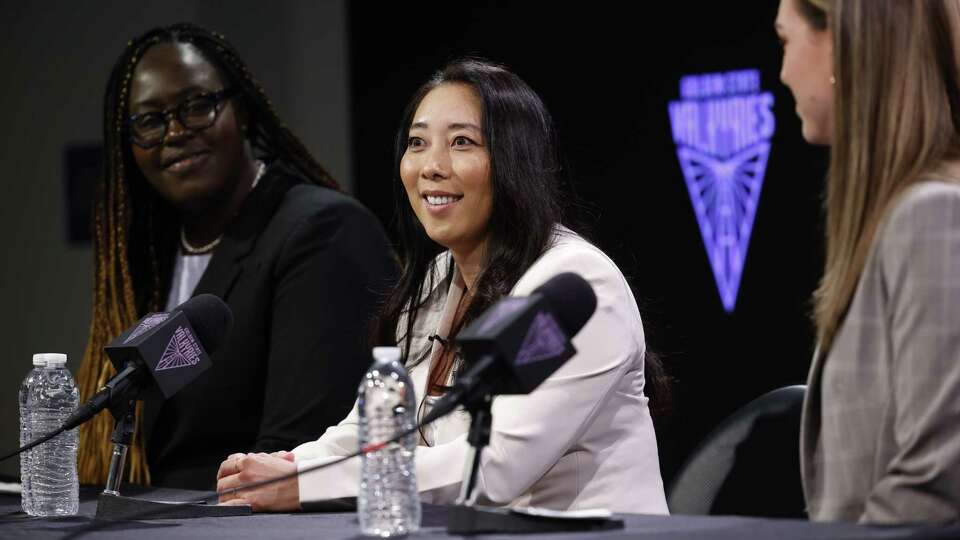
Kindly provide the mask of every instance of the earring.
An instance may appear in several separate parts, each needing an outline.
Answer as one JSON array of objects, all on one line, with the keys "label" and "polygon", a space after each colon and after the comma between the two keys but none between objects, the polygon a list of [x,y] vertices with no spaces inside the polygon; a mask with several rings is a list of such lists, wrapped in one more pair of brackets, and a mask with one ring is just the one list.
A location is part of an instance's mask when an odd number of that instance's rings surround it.
[{"label": "earring", "polygon": [[829,78],[829,81],[831,85],[835,85],[836,84],[836,80],[835,76],[831,75]]}]

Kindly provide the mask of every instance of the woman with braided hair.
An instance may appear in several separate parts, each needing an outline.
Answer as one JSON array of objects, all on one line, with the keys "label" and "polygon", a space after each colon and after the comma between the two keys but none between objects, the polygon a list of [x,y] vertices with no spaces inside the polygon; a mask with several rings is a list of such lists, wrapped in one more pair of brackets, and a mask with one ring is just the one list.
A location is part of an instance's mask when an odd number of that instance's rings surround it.
[{"label": "woman with braided hair", "polygon": [[[342,418],[353,404],[356,385],[367,366],[366,329],[382,291],[390,287],[395,264],[380,224],[370,212],[338,190],[338,185],[277,116],[267,96],[225,37],[189,23],[151,30],[129,43],[110,74],[104,101],[105,172],[96,198],[94,307],[89,341],[79,375],[82,397],[87,398],[114,374],[102,346],[148,312],[169,310],[196,294],[213,293],[227,301],[236,319],[232,333],[213,356],[213,366],[168,401],[147,395],[137,414],[137,430],[126,481],[198,489],[212,488],[219,460],[232,452],[269,452],[302,444]],[[81,428],[79,467],[82,483],[102,483],[107,475],[113,419],[105,412]]]}]

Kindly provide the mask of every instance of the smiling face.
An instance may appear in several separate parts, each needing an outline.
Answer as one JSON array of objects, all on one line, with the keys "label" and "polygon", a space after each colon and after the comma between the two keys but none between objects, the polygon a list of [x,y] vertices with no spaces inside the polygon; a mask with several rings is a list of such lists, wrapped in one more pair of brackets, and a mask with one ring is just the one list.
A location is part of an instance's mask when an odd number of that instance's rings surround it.
[{"label": "smiling face", "polygon": [[[227,100],[212,126],[202,130],[192,131],[185,128],[175,114],[168,116],[165,136],[160,144],[148,149],[130,143],[134,158],[144,177],[163,198],[182,211],[199,212],[229,199],[251,158],[248,146],[232,101]],[[215,67],[205,59],[194,45],[183,43],[161,43],[150,48],[143,56],[132,75],[129,115],[157,112],[173,108],[191,97],[224,89],[225,83]]]},{"label": "smiling face", "polygon": [[400,173],[411,207],[430,239],[455,252],[471,253],[484,244],[492,211],[492,188],[490,174],[490,158],[482,130],[482,106],[478,94],[468,84],[448,83],[434,88],[423,98],[412,117],[406,150],[400,164]]},{"label": "smiling face", "polygon": [[834,106],[831,79],[833,72],[833,43],[829,29],[817,29],[799,12],[796,2],[801,0],[780,0],[775,28],[783,46],[783,57],[780,79],[791,91],[796,103],[796,111],[802,122],[802,132],[806,141],[815,144],[828,144],[832,143]]}]

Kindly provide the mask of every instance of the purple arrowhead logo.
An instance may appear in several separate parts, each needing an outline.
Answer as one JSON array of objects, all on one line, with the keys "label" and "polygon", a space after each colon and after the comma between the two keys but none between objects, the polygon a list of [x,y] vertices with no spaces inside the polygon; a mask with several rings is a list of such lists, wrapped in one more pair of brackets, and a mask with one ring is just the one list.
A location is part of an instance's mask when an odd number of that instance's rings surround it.
[{"label": "purple arrowhead logo", "polygon": [[200,349],[196,339],[188,329],[179,325],[174,333],[154,371],[159,371],[186,367],[196,365],[200,359]]},{"label": "purple arrowhead logo", "polygon": [[155,313],[145,317],[129,336],[124,340],[124,344],[127,344],[169,318],[169,313]]},{"label": "purple arrowhead logo", "polygon": [[561,355],[566,350],[566,336],[552,316],[546,312],[540,312],[535,316],[534,320],[523,341],[515,361],[516,366],[537,362]]},{"label": "purple arrowhead logo", "polygon": [[758,70],[743,70],[721,73],[685,76],[680,80],[681,100],[669,102],[670,120],[678,158],[723,306],[727,312],[732,312],[735,306],[771,146],[770,141],[775,129],[772,93],[760,91],[760,74]]}]

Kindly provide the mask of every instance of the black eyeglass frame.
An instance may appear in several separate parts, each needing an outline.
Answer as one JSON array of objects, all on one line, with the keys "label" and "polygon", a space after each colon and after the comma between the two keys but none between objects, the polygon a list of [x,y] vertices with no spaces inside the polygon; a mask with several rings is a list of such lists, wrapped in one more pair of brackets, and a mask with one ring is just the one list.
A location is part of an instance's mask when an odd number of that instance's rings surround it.
[{"label": "black eyeglass frame", "polygon": [[[204,130],[215,124],[226,102],[234,92],[234,88],[226,88],[211,92],[205,92],[188,97],[175,105],[160,111],[154,111],[132,115],[126,120],[130,141],[139,147],[145,149],[149,149],[160,145],[167,136],[171,116],[175,115],[177,120],[184,128],[191,132],[196,133]],[[187,105],[198,99],[208,99],[212,101],[214,106],[213,113],[208,124],[201,126],[190,127],[185,119]],[[147,116],[158,116],[163,118],[163,129],[162,133],[155,142],[151,143],[138,140],[134,128],[134,123]]]}]

